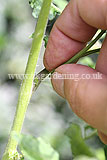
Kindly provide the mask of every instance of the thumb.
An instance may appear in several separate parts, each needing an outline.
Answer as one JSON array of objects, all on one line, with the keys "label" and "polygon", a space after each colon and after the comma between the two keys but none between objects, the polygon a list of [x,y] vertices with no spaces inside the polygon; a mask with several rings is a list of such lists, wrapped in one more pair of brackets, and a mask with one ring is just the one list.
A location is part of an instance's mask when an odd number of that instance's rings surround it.
[{"label": "thumb", "polygon": [[67,99],[72,109],[77,115],[88,123],[95,128],[99,129],[98,130],[106,135],[107,135],[107,76],[104,75],[86,66],[81,65],[77,64],[67,64],[59,67],[55,70],[55,72],[52,77],[52,81],[53,87],[58,94]]}]

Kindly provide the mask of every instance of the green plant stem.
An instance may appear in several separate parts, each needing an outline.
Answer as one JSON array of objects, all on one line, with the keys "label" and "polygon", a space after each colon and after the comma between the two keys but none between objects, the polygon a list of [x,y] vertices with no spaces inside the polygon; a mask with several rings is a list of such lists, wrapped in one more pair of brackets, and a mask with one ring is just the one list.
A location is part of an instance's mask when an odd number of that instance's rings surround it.
[{"label": "green plant stem", "polygon": [[83,57],[94,54],[99,53],[101,48],[97,48],[99,49],[95,49],[87,51]]},{"label": "green plant stem", "polygon": [[[16,134],[20,134],[22,127],[25,115],[32,93],[33,82],[34,78],[35,70],[39,54],[43,38],[47,22],[50,8],[52,0],[43,0],[43,2],[40,14],[38,20],[34,35],[34,38],[32,44],[31,50],[29,56],[27,65],[25,73],[25,79],[24,79],[20,89],[19,97],[17,107],[13,124],[10,134],[10,136],[8,142],[3,158],[3,160],[8,160],[10,155],[13,153],[15,153],[17,146],[17,142],[14,138],[14,133]],[[15,159],[15,157],[12,158]]]}]

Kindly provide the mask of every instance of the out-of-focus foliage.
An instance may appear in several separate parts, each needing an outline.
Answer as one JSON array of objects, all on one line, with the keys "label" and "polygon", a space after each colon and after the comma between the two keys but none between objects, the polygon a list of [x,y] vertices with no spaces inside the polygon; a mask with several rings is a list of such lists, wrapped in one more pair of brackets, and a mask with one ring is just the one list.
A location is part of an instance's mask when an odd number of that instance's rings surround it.
[{"label": "out-of-focus foliage", "polygon": [[85,156],[79,156],[75,158],[73,159],[75,160],[99,160],[97,158]]},{"label": "out-of-focus foliage", "polygon": [[44,36],[44,40],[45,44],[44,43],[45,48],[46,48],[48,41],[48,36]]},{"label": "out-of-focus foliage", "polygon": [[68,2],[65,0],[53,0],[53,4],[54,2],[62,11],[64,9]]},{"label": "out-of-focus foliage", "polygon": [[66,132],[66,134],[70,139],[71,147],[73,155],[73,157],[75,157],[81,155],[85,155],[90,157],[94,157],[95,156],[93,152],[90,150],[89,146],[87,146],[82,137],[82,135],[81,130],[79,126],[75,124],[72,124],[68,129]]},{"label": "out-of-focus foliage", "polygon": [[107,160],[107,146],[106,144],[104,148],[105,153],[105,157]]},{"label": "out-of-focus foliage", "polygon": [[[29,2],[31,6],[32,9],[33,7],[33,10],[32,15],[37,19],[39,15],[41,8],[43,0],[30,0]],[[52,4],[50,11],[49,18],[49,20],[53,20],[51,19],[55,18],[56,15],[60,13],[59,12]]]},{"label": "out-of-focus foliage", "polygon": [[21,135],[19,138],[19,144],[22,154],[23,152],[24,157],[28,159],[29,160],[59,160],[59,156],[57,152],[53,149],[49,143],[48,143],[42,138],[41,137],[35,138],[31,136],[29,136]]},{"label": "out-of-focus foliage", "polygon": [[30,1],[29,2],[29,3],[33,9],[33,13],[32,13],[35,18],[38,18],[42,4],[43,1],[41,0],[32,0]]},{"label": "out-of-focus foliage", "polygon": [[94,62],[90,57],[86,56],[86,57],[81,58],[79,62],[81,64],[86,65],[94,69],[95,69],[95,63]]}]

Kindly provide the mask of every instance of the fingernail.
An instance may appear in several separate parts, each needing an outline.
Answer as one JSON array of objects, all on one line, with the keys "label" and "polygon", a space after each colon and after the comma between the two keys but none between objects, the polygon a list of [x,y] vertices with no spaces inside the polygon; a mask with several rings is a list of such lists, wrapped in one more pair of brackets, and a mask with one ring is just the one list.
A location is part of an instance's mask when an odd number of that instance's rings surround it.
[{"label": "fingernail", "polygon": [[52,84],[54,89],[58,94],[64,98],[65,98],[64,91],[64,82],[63,75],[61,73],[55,72],[54,72],[52,76]]}]

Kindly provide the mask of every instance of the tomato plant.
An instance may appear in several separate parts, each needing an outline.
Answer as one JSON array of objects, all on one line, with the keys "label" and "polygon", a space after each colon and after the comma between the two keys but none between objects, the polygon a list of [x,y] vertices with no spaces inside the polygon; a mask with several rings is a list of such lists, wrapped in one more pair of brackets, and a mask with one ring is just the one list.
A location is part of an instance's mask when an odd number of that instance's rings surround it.
[{"label": "tomato plant", "polygon": [[[2,159],[5,160],[9,160],[24,159],[24,157],[30,160],[59,160],[59,155],[55,149],[41,137],[37,138],[31,137],[33,136],[20,135],[25,116],[27,108],[31,98],[32,94],[39,86],[43,79],[45,79],[47,75],[51,74],[55,71],[54,70],[50,72],[45,69],[45,68],[40,72],[36,75],[35,76],[35,71],[43,39],[44,39],[45,43],[45,47],[46,47],[48,40],[49,32],[48,34],[45,32],[48,20],[51,21],[61,14],[62,9],[60,9],[52,3],[52,0],[32,0],[29,2],[33,10],[33,16],[37,19],[37,24],[34,32],[32,35],[33,40],[25,72],[25,74],[27,78],[24,79],[20,89],[18,102],[17,105],[16,112],[13,123],[8,142]],[[76,156],[84,156],[81,159],[85,157],[85,156],[90,158],[90,160],[93,158],[96,159],[95,155],[87,145],[84,141],[84,139],[82,136],[81,130],[79,126],[75,124],[72,124],[67,130],[65,134],[69,140],[71,145],[71,147],[74,157],[75,158],[80,159]],[[89,49],[100,39],[100,38],[105,32],[106,31],[101,31],[86,47],[73,57],[71,59],[64,63],[64,64],[75,63],[81,58],[85,56],[99,52],[100,48],[92,50]],[[18,153],[17,149],[18,143],[22,154]],[[80,150],[78,150],[77,146],[81,145],[79,146],[81,146]],[[45,77],[40,78],[43,73]],[[65,3],[64,0],[63,3]]]}]

